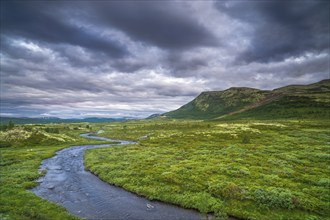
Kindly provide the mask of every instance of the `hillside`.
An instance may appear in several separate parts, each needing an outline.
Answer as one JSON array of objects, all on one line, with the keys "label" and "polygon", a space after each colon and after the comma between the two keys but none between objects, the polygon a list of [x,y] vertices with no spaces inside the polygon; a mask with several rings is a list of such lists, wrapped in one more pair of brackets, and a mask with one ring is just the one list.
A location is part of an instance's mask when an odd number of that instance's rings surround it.
[{"label": "hillside", "polygon": [[330,112],[330,80],[322,80],[320,82],[308,85],[292,85],[279,88],[271,91],[242,87],[236,88],[236,87],[221,91],[202,92],[200,95],[190,102],[176,110],[163,114],[163,116],[171,118],[184,119],[257,119],[284,118],[329,118]]}]

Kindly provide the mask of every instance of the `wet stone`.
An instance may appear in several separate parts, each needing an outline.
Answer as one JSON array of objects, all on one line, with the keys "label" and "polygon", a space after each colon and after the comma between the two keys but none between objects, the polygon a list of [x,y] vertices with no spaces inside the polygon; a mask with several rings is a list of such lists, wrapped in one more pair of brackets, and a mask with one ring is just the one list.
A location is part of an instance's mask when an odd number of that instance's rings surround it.
[{"label": "wet stone", "polygon": [[50,184],[51,185],[47,185],[46,188],[49,189],[54,189],[56,187],[54,185]]},{"label": "wet stone", "polygon": [[153,205],[149,204],[146,205],[148,209],[153,209],[155,207]]}]

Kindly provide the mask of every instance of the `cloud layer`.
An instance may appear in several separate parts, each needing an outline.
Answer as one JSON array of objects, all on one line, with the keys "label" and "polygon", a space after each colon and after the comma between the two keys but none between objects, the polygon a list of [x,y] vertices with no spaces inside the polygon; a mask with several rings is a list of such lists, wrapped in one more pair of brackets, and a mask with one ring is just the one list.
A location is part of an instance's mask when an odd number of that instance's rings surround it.
[{"label": "cloud layer", "polygon": [[201,92],[207,90],[221,90],[233,86],[247,86],[264,89],[269,89],[294,83],[311,83],[329,77],[329,1],[268,1],[264,2],[218,1],[133,1],[69,1],[43,2],[1,1],[1,116],[44,116],[77,117],[100,116],[104,117],[127,116],[144,117],[152,114],[172,110],[188,102]]}]

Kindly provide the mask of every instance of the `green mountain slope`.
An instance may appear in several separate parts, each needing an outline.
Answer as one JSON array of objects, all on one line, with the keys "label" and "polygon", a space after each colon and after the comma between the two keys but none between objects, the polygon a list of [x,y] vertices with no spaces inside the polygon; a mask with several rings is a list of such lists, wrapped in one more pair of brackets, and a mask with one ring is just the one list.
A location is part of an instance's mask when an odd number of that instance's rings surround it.
[{"label": "green mountain slope", "polygon": [[259,119],[282,118],[329,118],[330,110],[330,80],[324,80],[317,83],[306,85],[293,85],[280,88],[270,91],[266,91],[249,88],[232,88],[222,91],[204,92],[190,102],[178,109],[162,115],[171,118],[194,119],[239,119],[246,118]]}]

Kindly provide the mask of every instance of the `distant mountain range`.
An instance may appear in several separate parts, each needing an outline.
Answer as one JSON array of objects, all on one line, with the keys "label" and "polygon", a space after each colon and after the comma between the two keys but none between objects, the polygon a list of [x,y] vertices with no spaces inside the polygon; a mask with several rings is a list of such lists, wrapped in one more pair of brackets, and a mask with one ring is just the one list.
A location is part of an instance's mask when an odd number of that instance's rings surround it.
[{"label": "distant mountain range", "polygon": [[[222,91],[213,91],[203,92],[193,100],[176,110],[162,114],[153,114],[146,119],[160,118],[189,119],[223,119],[227,120],[236,119],[302,119],[312,119],[317,118],[330,120],[330,80],[326,79],[314,84],[304,85],[291,85],[271,90],[262,90],[244,87],[235,87]],[[54,123],[103,122],[125,121],[135,119],[126,117],[116,118],[106,118],[92,117],[81,119],[63,119],[55,117],[27,118],[29,117],[0,117],[0,124],[6,124],[10,121],[16,124],[39,124]]]},{"label": "distant mountain range", "polygon": [[291,85],[269,91],[243,87],[235,87],[222,91],[217,91],[203,92],[193,100],[178,109],[161,115],[162,117],[182,119],[269,119],[302,118],[321,118],[330,119],[330,80],[328,79],[309,85]]},{"label": "distant mountain range", "polygon": [[118,118],[106,118],[92,117],[81,119],[74,119],[76,118],[70,119],[63,119],[55,117],[42,117],[38,118],[18,117],[0,117],[0,123],[3,124],[8,124],[9,120],[16,124],[38,124],[57,123],[69,123],[88,122],[92,123],[103,122],[107,122],[122,121],[131,120],[134,118],[128,118],[124,117]]}]

